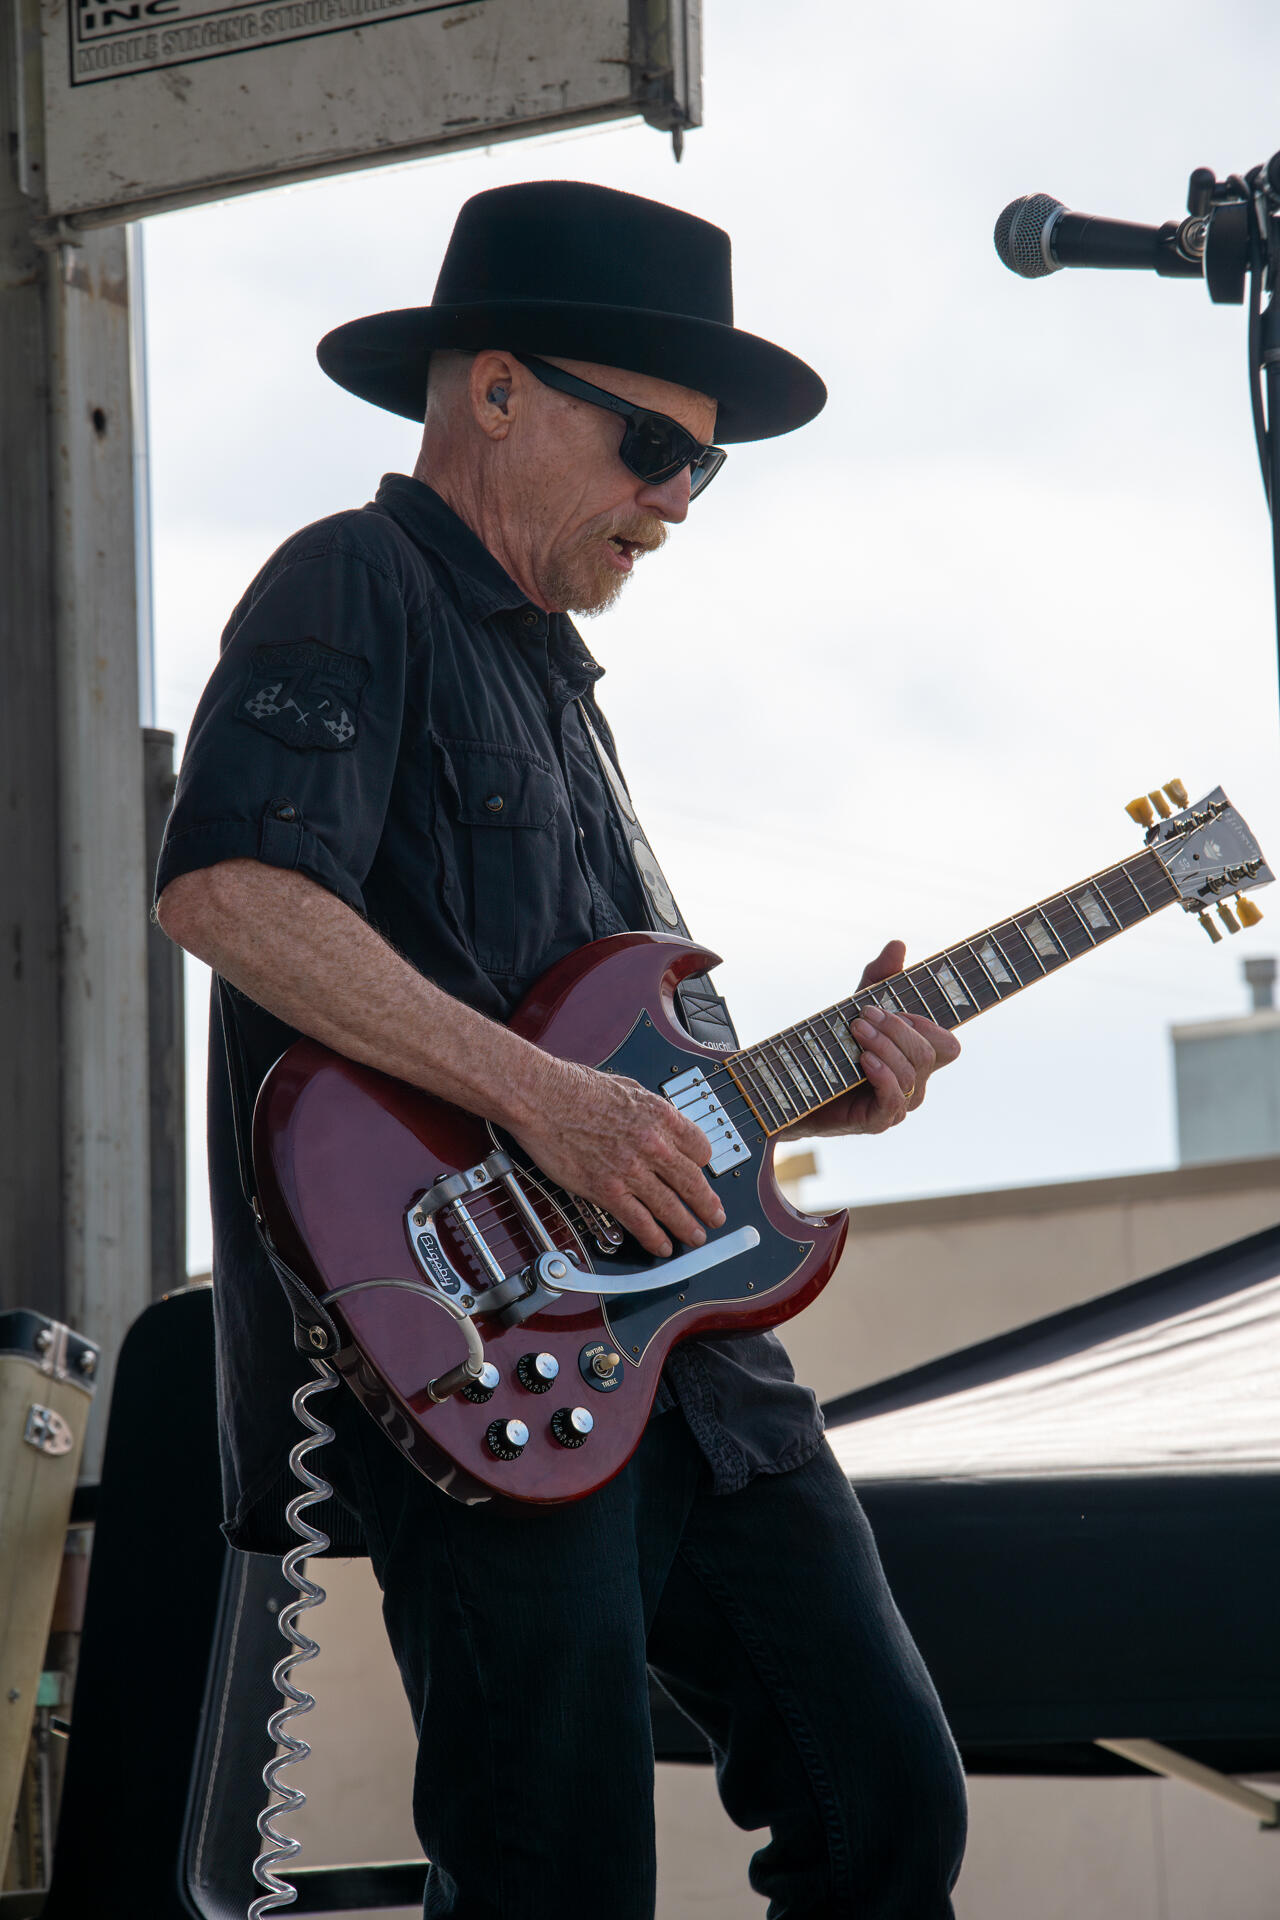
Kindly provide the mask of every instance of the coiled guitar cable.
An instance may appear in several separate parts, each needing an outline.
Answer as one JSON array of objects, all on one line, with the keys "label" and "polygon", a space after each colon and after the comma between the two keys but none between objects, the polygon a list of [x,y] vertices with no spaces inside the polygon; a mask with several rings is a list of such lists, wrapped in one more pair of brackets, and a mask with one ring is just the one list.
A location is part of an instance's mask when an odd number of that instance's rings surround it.
[{"label": "coiled guitar cable", "polygon": [[300,1614],[324,1601],[326,1591],[301,1570],[304,1561],[329,1547],[329,1536],[304,1517],[307,1510],[331,1497],[333,1487],[306,1462],[309,1455],[333,1440],[335,1431],[307,1405],[313,1397],[338,1385],[338,1375],[325,1359],[311,1355],[315,1377],[300,1384],[292,1399],[293,1412],[308,1432],[294,1445],[289,1457],[290,1470],[305,1489],[291,1499],[286,1510],[287,1523],[300,1539],[282,1558],[282,1573],[300,1596],[281,1609],[277,1624],[290,1649],[273,1668],[273,1681],[285,1703],[268,1719],[267,1733],[274,1746],[281,1748],[264,1768],[262,1778],[271,1796],[257,1819],[257,1831],[265,1844],[252,1865],[254,1878],[265,1890],[248,1908],[248,1920],[255,1920],[296,1902],[298,1890],[276,1870],[300,1852],[302,1843],[277,1831],[273,1821],[304,1806],[306,1793],[279,1780],[280,1771],[308,1757],[310,1745],[287,1730],[288,1723],[315,1707],[314,1697],[292,1684],[292,1669],[317,1656],[319,1645],[296,1626]]}]

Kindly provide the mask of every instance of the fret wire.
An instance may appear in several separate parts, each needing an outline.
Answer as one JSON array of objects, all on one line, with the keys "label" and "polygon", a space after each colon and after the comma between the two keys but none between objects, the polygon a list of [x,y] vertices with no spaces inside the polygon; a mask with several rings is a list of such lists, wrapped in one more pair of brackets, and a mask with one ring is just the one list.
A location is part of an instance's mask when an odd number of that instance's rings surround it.
[{"label": "fret wire", "polygon": [[[965,1018],[986,1010],[999,1001],[1000,996],[987,970],[973,949],[971,943],[966,942],[951,951],[957,977],[967,989],[969,1003],[974,1012]],[[965,957],[974,971],[972,976],[968,973]],[[984,991],[992,996],[989,1001],[983,998]]]},{"label": "fret wire", "polygon": [[1040,956],[1046,961],[1046,972],[1077,956],[1072,953],[1068,939],[1055,918],[1053,910],[1057,903],[1059,896],[1050,896],[1038,903],[1038,909],[1031,918],[1038,921],[1053,950],[1050,954]]},{"label": "fret wire", "polygon": [[[1153,861],[1157,872],[1149,876],[1149,881],[1166,880],[1173,889],[1169,897],[1169,901],[1176,896],[1177,889],[1172,882],[1164,866],[1152,849],[1148,849],[1145,855],[1140,856],[1131,864],[1138,865],[1141,860]],[[1135,876],[1133,883],[1141,898],[1149,916],[1159,909],[1153,906]],[[1169,904],[1168,899],[1159,905]]]},{"label": "fret wire", "polygon": [[[948,958],[953,964],[958,978],[968,990],[970,1000],[976,1005],[982,1004],[974,996],[985,987],[995,992],[989,976],[968,942],[962,942],[948,952]],[[972,975],[968,972],[966,964],[974,970]]]},{"label": "fret wire", "polygon": [[1065,901],[1084,932],[1091,947],[1096,947],[1097,941],[1084,916],[1071,898],[1070,893],[1065,893],[1057,897]]},{"label": "fret wire", "polygon": [[[1003,988],[992,972],[990,982],[1002,1000],[1017,992],[1022,984],[1017,969],[996,937],[996,929],[987,926],[985,932],[975,936],[971,944],[976,951],[980,944],[991,948],[1007,978]],[[985,966],[983,955],[979,951],[979,962]]]},{"label": "fret wire", "polygon": [[1109,930],[1097,929],[1100,938],[1109,938],[1116,932],[1125,930],[1114,910],[1107,900],[1100,884],[1087,883],[1076,891],[1081,893],[1090,892],[1102,910],[1104,910],[1114,924]]},{"label": "fret wire", "polygon": [[779,1118],[775,1125],[775,1129],[786,1126],[795,1116],[794,1102],[769,1057],[767,1050],[770,1043],[766,1041],[759,1044],[753,1051],[753,1060],[771,1104],[778,1113]]},{"label": "fret wire", "polygon": [[786,1029],[788,1054],[795,1059],[810,1096],[809,1106],[811,1110],[824,1102],[826,1098],[825,1086],[819,1087],[816,1074],[816,1065],[805,1043],[801,1025],[797,1024]]},{"label": "fret wire", "polygon": [[1055,896],[1042,903],[1042,919],[1050,935],[1056,942],[1062,958],[1069,962],[1090,950],[1091,943],[1086,939],[1082,940],[1075,924],[1074,909],[1071,918],[1067,917],[1062,904],[1066,896]]},{"label": "fret wire", "polygon": [[899,978],[906,982],[919,1001],[926,1017],[932,1019],[933,1013],[923,994],[916,985],[912,973],[904,970]]},{"label": "fret wire", "polygon": [[[849,1063],[849,1067],[856,1077],[854,1082],[848,1085],[856,1084],[856,1080],[862,1077],[857,1060],[841,1038],[839,1030],[831,1016],[839,1010],[834,1007],[824,1010],[821,1016],[831,1029],[837,1045]],[[850,1035],[850,1044],[856,1048],[857,1044]],[[848,1031],[847,1022],[844,1028]]]},{"label": "fret wire", "polygon": [[819,1057],[819,1064],[824,1075],[832,1086],[832,1097],[841,1092],[846,1090],[843,1078],[835,1064],[828,1054],[826,1042],[815,1029],[815,1019],[822,1016],[817,1016],[804,1024],[804,1030],[806,1041],[812,1051],[816,1050]]},{"label": "fret wire", "polygon": [[761,1110],[761,1105],[768,1106],[773,1104],[758,1084],[753,1092],[737,1078],[736,1066],[754,1081],[759,1079],[747,1063],[749,1053],[745,1050],[727,1064],[727,1069],[758,1122],[767,1132],[771,1132],[773,1124]]},{"label": "fret wire", "polygon": [[999,988],[977,949],[975,943],[971,941],[965,943],[968,950],[986,978],[996,996],[997,1001],[1002,998]]},{"label": "fret wire", "polygon": [[1024,984],[1013,960],[993,928],[988,928],[983,937],[991,944],[1008,976],[1008,992],[1019,992]]},{"label": "fret wire", "polygon": [[807,1092],[806,1111],[811,1111],[824,1103],[824,1097],[819,1091],[812,1077],[810,1061],[799,1037],[798,1028],[793,1026],[784,1030],[779,1039],[785,1050],[785,1057],[793,1077],[801,1088],[802,1096]]},{"label": "fret wire", "polygon": [[[795,1073],[788,1064],[789,1056],[785,1053],[784,1033],[778,1033],[763,1044],[766,1049],[772,1049],[772,1058],[771,1063],[784,1091],[795,1105],[794,1095],[798,1093],[803,1103],[803,1094]],[[802,1106],[797,1108],[797,1114],[803,1110]]]},{"label": "fret wire", "polygon": [[1141,888],[1129,870],[1129,864],[1127,861],[1111,871],[1122,876],[1132,889],[1145,913],[1149,915],[1152,910],[1149,906]]},{"label": "fret wire", "polygon": [[1180,896],[1180,889],[1160,856],[1157,848],[1153,846],[1147,850],[1154,867],[1153,880],[1157,880],[1166,897],[1158,902],[1154,911],[1162,910],[1164,906],[1174,903]]},{"label": "fret wire", "polygon": [[[1011,923],[1022,937],[1024,943],[1039,967],[1041,976],[1046,976],[1048,971],[1042,956],[1038,953],[1029,934],[1022,925],[1020,919],[1016,919]],[[1034,917],[1034,909],[1026,917],[1030,918]]]},{"label": "fret wire", "polygon": [[971,1016],[963,1011],[964,1006],[976,1011],[976,1004],[959,967],[958,954],[953,950],[947,950],[940,958],[940,963],[950,976],[962,998],[963,1005],[957,1003],[941,980],[929,969],[957,1022],[962,1022]]},{"label": "fret wire", "polygon": [[795,1122],[804,1112],[804,1106],[783,1076],[780,1064],[775,1060],[767,1066],[762,1060],[762,1068],[766,1073],[766,1084],[770,1089],[774,1104],[779,1110],[781,1117],[774,1131],[781,1131]]},{"label": "fret wire", "polygon": [[[1107,889],[1122,879],[1144,919],[1177,899],[1179,889],[1153,847],[1144,853],[1095,874],[1075,888],[1047,898],[1001,925],[1003,935],[993,927],[893,977],[832,1006],[736,1055],[712,1071],[725,1074],[757,1123],[768,1133],[777,1132],[867,1078],[859,1063],[861,1048],[849,1029],[868,1003],[907,1014],[903,985],[912,993],[925,1017],[941,1025],[958,1025],[987,1009],[979,995],[983,981],[993,995],[992,1006],[1134,924]],[[1087,892],[1111,924],[1094,929],[1077,899]],[[1038,917],[1054,952],[1041,956],[1028,929]],[[1039,970],[1025,978],[1015,957],[1014,941],[1020,941]],[[933,969],[946,966],[967,1011],[955,1003]],[[979,949],[988,945],[1006,977],[1002,985]],[[1088,942],[1075,953],[1069,942],[1073,920]],[[936,1008],[920,981],[926,982],[940,1003]],[[1148,862],[1143,884],[1134,872]],[[966,975],[965,959],[976,971]]]},{"label": "fret wire", "polygon": [[[1101,897],[1105,899],[1119,926],[1123,931],[1136,924],[1142,917],[1141,898],[1125,874],[1117,869],[1099,877],[1098,884]],[[1118,898],[1113,897],[1121,884],[1125,891]]]},{"label": "fret wire", "polygon": [[955,1012],[943,989],[933,973],[930,963],[926,961],[917,965],[909,974],[914,988],[916,977],[922,974],[926,975],[938,994],[942,1004],[940,1010],[930,1006],[922,991],[918,988],[922,1002],[925,1006],[927,1015],[935,1024],[942,1025],[946,1024],[946,1016]]}]

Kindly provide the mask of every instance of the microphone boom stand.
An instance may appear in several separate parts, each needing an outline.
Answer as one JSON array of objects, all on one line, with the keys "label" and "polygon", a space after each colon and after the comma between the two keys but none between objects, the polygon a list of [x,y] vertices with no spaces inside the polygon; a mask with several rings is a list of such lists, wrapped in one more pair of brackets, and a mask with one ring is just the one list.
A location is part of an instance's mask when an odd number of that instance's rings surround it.
[{"label": "microphone boom stand", "polygon": [[1242,175],[1231,175],[1219,183],[1210,169],[1196,169],[1190,177],[1187,206],[1191,219],[1204,222],[1204,277],[1211,301],[1224,304],[1243,304],[1247,279],[1249,294],[1248,360],[1252,413],[1262,478],[1271,520],[1273,590],[1277,635],[1277,667],[1280,675],[1280,155]]}]

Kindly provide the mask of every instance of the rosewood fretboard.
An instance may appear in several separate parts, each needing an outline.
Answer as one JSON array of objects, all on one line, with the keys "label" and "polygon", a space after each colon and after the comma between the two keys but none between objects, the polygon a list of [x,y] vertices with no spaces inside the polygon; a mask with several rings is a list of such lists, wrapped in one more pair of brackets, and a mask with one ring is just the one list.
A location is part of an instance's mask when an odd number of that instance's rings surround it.
[{"label": "rosewood fretboard", "polygon": [[951,1030],[1172,903],[1180,894],[1157,854],[1150,848],[906,970],[728,1057],[724,1063],[765,1131],[773,1135],[863,1082],[859,1047],[849,1027],[868,1007],[878,1005],[888,1011],[922,1015]]}]

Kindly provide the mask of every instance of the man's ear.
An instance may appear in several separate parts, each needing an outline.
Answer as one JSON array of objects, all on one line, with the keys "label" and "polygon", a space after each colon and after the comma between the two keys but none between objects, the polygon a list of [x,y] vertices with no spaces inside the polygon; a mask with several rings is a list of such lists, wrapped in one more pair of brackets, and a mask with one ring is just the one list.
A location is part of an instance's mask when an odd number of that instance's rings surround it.
[{"label": "man's ear", "polygon": [[516,405],[516,368],[511,356],[499,351],[492,350],[478,353],[472,362],[469,391],[473,413],[483,431],[493,440],[505,438],[512,424]]}]

